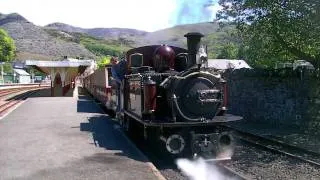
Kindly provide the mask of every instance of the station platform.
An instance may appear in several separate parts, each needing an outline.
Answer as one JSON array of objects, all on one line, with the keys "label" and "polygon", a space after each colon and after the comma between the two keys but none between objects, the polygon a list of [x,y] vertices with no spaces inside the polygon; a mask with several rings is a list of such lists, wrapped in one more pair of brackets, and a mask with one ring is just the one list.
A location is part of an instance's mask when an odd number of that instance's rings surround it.
[{"label": "station platform", "polygon": [[84,95],[80,95],[76,97],[50,97],[50,90],[40,90],[4,118],[0,120],[0,180],[15,179],[82,179],[133,180],[144,179],[142,180],[164,179],[161,175],[148,160],[120,130],[118,125],[105,114],[102,111],[90,98]]}]

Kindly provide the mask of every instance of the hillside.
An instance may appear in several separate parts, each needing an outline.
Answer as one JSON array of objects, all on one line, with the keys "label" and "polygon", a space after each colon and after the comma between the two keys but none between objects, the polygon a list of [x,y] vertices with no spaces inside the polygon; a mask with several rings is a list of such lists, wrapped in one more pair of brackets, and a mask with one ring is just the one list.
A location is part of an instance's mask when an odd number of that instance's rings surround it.
[{"label": "hillside", "polygon": [[17,60],[32,59],[50,60],[59,59],[64,56],[70,56],[74,57],[79,56],[87,58],[95,58],[95,55],[82,46],[77,43],[63,40],[52,36],[48,33],[41,27],[35,25],[27,20],[19,14],[11,14],[7,15],[3,14],[0,14],[0,28],[5,29],[8,33],[15,41],[17,49]]},{"label": "hillside", "polygon": [[123,38],[119,40],[108,39],[108,40],[91,36],[85,33],[75,32],[67,32],[54,29],[52,29],[44,28],[44,30],[52,36],[62,40],[77,43],[89,50],[92,53],[100,57],[97,59],[99,59],[104,56],[120,56],[126,51],[134,47],[135,47],[133,41],[128,41],[127,39]]},{"label": "hillside", "polygon": [[[174,27],[156,31],[154,32],[147,32],[136,30],[131,29],[111,28],[105,28],[85,29],[68,25],[61,23],[55,23],[48,25],[45,27],[47,30],[56,32],[60,31],[65,33],[72,34],[72,36],[79,36],[79,32],[83,38],[84,37],[90,40],[92,46],[96,43],[100,46],[108,46],[107,51],[111,48],[112,50],[117,51],[120,49],[125,50],[134,47],[155,44],[165,44],[182,47],[186,48],[186,39],[183,35],[189,32],[200,32],[206,36],[203,39],[203,44],[208,45],[209,54],[212,59],[220,52],[222,46],[229,42],[232,42],[233,40],[228,32],[235,27],[229,26],[221,29],[217,23],[212,23],[208,22],[206,23],[199,23],[195,24],[179,25]],[[76,31],[78,34],[75,34]],[[119,46],[122,45],[122,48]]]},{"label": "hillside", "polygon": [[179,25],[174,27],[161,30],[149,33],[144,37],[145,43],[150,44],[166,44],[183,47],[186,47],[186,39],[183,35],[189,32],[199,32],[205,35],[207,35],[216,32],[219,27],[217,23],[211,23],[207,22],[209,23],[199,23],[195,24]]},{"label": "hillside", "polygon": [[74,33],[72,32],[84,33],[90,36],[96,37],[97,38],[101,38],[105,40],[118,41],[123,41],[127,44],[131,46],[141,46],[151,44],[167,44],[176,46],[185,47],[186,45],[186,39],[183,35],[189,32],[199,32],[205,35],[208,35],[214,33],[219,29],[219,25],[216,23],[211,23],[206,23],[191,24],[183,25],[179,25],[174,27],[156,31],[154,32],[149,32],[141,31],[133,29],[115,28],[99,28],[87,29],[76,27],[69,25],[61,23],[55,23],[45,26],[46,29],[55,30],[65,32]]},{"label": "hillside", "polygon": [[135,43],[140,41],[147,33],[147,32],[134,29],[122,28],[96,28],[88,29],[77,27],[62,23],[53,23],[46,26],[44,27],[47,29],[52,29],[60,31],[74,33],[74,32],[79,33],[84,33],[90,36],[107,40],[125,40],[133,45],[135,45]]},{"label": "hillside", "polygon": [[59,59],[63,56],[69,56],[73,57],[80,56],[86,58],[97,58],[97,56],[116,55],[118,56],[129,49],[135,47],[153,44],[167,44],[186,48],[186,39],[183,35],[189,32],[200,32],[206,36],[203,39],[202,43],[208,46],[210,58],[214,58],[220,53],[223,46],[228,43],[235,41],[229,33],[234,29],[233,25],[222,28],[216,23],[204,23],[181,25],[153,32],[147,32],[133,29],[117,28],[98,28],[86,29],[61,23],[53,23],[43,27],[37,26],[27,20],[18,14],[10,14],[8,15],[0,14],[0,28],[4,28],[15,41],[17,48],[17,60],[30,59],[52,60]]}]

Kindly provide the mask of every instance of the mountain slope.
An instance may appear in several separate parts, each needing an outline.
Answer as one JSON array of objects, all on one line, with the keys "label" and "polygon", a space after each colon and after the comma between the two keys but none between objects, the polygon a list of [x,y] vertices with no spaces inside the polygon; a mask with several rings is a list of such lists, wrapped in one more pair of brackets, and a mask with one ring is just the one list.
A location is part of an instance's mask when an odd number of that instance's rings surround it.
[{"label": "mountain slope", "polygon": [[235,29],[232,25],[222,28],[216,23],[204,23],[181,25],[153,32],[147,32],[133,29],[117,28],[100,28],[86,29],[61,23],[55,23],[42,27],[36,26],[18,14],[10,14],[8,15],[0,14],[0,28],[4,28],[15,41],[17,48],[17,60],[31,59],[52,60],[59,59],[63,56],[73,56],[71,57],[81,56],[85,58],[95,58],[98,56],[115,55],[119,56],[129,49],[135,47],[154,44],[166,44],[186,48],[186,39],[184,35],[189,32],[200,32],[206,36],[202,39],[202,44],[208,45],[208,53],[210,58],[215,58],[221,51],[224,46],[229,43],[237,43],[235,39],[229,34]]},{"label": "mountain slope", "polygon": [[72,42],[68,42],[57,38],[52,36],[46,32],[43,28],[35,25],[24,18],[18,14],[11,14],[7,15],[3,14],[0,14],[0,28],[5,29],[8,33],[15,41],[17,49],[17,60],[33,59],[46,60],[51,60],[60,59],[64,56],[69,56],[74,57],[79,56],[87,58],[93,58],[96,56],[82,46],[76,43]]},{"label": "mountain slope", "polygon": [[96,28],[88,29],[77,27],[62,23],[53,23],[46,26],[44,27],[47,29],[52,29],[61,31],[66,32],[71,32],[84,33],[90,36],[96,37],[97,38],[101,38],[107,40],[125,40],[132,43],[132,44],[136,44],[136,42],[139,42],[147,33],[146,31],[136,30],[137,29],[119,28]]},{"label": "mountain slope", "polygon": [[208,45],[210,50],[218,51],[217,48],[210,46],[219,46],[226,41],[223,39],[228,36],[224,33],[233,27],[221,29],[217,23],[208,22],[206,23],[200,23],[194,24],[180,25],[170,28],[160,30],[153,32],[146,32],[132,29],[114,28],[103,28],[85,29],[68,25],[61,23],[56,23],[50,24],[45,27],[47,29],[66,32],[76,32],[83,33],[87,34],[96,38],[101,38],[109,42],[117,43],[122,44],[128,47],[134,47],[155,44],[165,44],[182,47],[186,48],[186,39],[183,35],[189,32],[199,32],[205,35],[203,42]]},{"label": "mountain slope", "polygon": [[161,30],[149,33],[144,37],[145,41],[145,43],[150,44],[166,44],[183,47],[186,47],[186,38],[183,36],[189,32],[199,32],[205,35],[207,35],[215,32],[219,28],[218,24],[214,23],[208,23],[210,22],[206,23],[199,23],[195,24],[179,25],[174,27]]}]

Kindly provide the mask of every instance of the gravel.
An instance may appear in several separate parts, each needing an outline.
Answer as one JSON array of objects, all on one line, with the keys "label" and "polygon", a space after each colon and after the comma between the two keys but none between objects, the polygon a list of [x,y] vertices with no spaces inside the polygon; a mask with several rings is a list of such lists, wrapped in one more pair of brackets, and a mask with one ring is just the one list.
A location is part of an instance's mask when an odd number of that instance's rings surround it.
[{"label": "gravel", "polygon": [[[312,165],[293,158],[282,155],[276,154],[251,146],[238,144],[236,147],[236,152],[231,160],[224,163],[225,165],[234,170],[251,179],[271,179],[275,180],[292,179],[304,180],[305,179],[320,179],[320,173],[319,168]],[[143,148],[139,147],[149,158],[155,165],[159,170],[163,176],[169,180],[183,180],[192,179],[182,173],[177,167],[173,161],[165,160],[157,158],[157,156],[145,148]],[[214,163],[210,163],[209,168],[207,172],[211,172],[216,171]],[[193,170],[201,173],[198,168]],[[233,178],[223,177],[223,179],[231,179]]]},{"label": "gravel", "polygon": [[240,172],[250,178],[255,179],[320,179],[320,172],[318,168],[310,164],[305,163],[297,159],[292,158],[282,155],[276,154],[250,146],[244,145],[238,145],[232,161],[227,163],[228,166],[238,172]]}]

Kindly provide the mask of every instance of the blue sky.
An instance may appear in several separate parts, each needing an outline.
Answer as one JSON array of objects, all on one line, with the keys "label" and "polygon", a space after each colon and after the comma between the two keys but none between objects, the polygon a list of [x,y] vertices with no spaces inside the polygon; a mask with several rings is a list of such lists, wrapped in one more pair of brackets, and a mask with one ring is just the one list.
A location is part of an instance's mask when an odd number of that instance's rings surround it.
[{"label": "blue sky", "polygon": [[149,31],[154,31],[180,24],[185,24],[211,21],[215,18],[215,14],[219,7],[216,0],[132,0],[51,0],[0,0],[0,12],[6,14],[15,12],[20,14],[35,24],[42,26],[55,22],[60,22],[84,28],[110,27],[131,28]]}]

